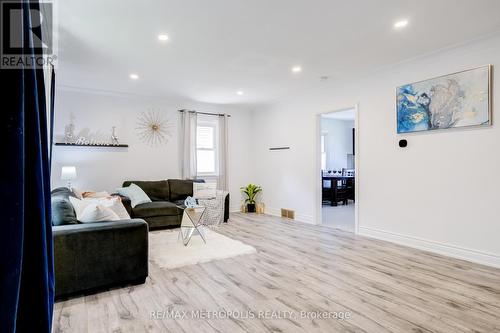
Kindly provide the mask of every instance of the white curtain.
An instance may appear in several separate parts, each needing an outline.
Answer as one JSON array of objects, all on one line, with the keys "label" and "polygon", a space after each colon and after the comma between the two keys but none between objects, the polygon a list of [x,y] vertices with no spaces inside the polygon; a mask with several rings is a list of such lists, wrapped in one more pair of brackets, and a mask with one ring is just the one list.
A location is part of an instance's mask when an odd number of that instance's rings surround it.
[{"label": "white curtain", "polygon": [[228,191],[229,186],[228,181],[228,115],[222,115],[218,117],[219,125],[218,123],[219,133],[219,172],[217,181],[217,185],[218,189],[224,191]]},{"label": "white curtain", "polygon": [[182,179],[195,179],[197,176],[197,162],[196,155],[197,157],[196,144],[197,116],[195,112],[186,110],[181,113],[180,147],[180,161],[181,175]]}]

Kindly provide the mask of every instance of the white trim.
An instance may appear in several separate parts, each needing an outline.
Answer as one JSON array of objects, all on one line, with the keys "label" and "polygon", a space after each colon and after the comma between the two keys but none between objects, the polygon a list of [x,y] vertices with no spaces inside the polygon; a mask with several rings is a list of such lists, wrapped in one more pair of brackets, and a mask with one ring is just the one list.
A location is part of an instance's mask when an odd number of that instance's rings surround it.
[{"label": "white trim", "polygon": [[96,88],[88,88],[84,87],[67,85],[63,84],[56,83],[56,89],[61,91],[81,93],[100,95],[116,97],[133,97],[138,98],[136,97],[143,98],[158,98],[163,99],[162,96],[158,96],[147,94],[119,91],[102,89]]},{"label": "white trim", "polygon": [[447,256],[494,267],[500,268],[500,256],[494,254],[457,246],[406,235],[386,231],[374,228],[366,227],[359,227],[359,235],[382,240],[418,249],[436,253]]},{"label": "white trim", "polygon": [[[326,132],[322,132],[320,136],[320,158],[321,156],[320,164],[321,162],[320,166],[321,170],[327,169],[326,168],[327,160],[328,158],[327,147],[327,139],[328,133]],[[323,161],[323,157],[324,155],[324,159]],[[324,161],[324,165],[323,163]]]},{"label": "white trim", "polygon": [[359,105],[358,103],[353,106],[343,108],[332,111],[327,111],[316,114],[316,133],[314,142],[315,146],[315,178],[316,188],[315,207],[316,205],[315,214],[312,221],[313,224],[322,225],[322,189],[321,185],[322,181],[321,172],[321,137],[322,133],[321,126],[321,116],[325,114],[353,109],[355,114],[355,175],[356,179],[355,184],[355,224],[354,233],[359,234],[359,206],[360,202],[359,189],[360,178],[359,165],[360,161],[359,156]]},{"label": "white trim", "polygon": [[354,147],[355,151],[355,198],[355,234],[359,234],[359,209],[360,197],[359,193],[360,193],[359,189],[361,177],[360,179],[360,162],[359,155],[360,157],[359,140],[359,105],[358,103],[354,105],[355,119],[355,143]]},{"label": "white trim", "polygon": [[229,211],[231,213],[237,213],[241,212],[241,207],[237,206],[230,206]]}]

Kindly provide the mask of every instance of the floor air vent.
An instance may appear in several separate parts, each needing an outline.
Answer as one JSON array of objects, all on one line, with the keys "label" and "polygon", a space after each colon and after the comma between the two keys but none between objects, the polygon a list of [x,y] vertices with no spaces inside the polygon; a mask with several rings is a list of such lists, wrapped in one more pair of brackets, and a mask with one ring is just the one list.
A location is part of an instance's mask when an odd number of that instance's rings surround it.
[{"label": "floor air vent", "polygon": [[282,208],[281,211],[281,217],[290,219],[294,219],[295,217],[295,212],[294,210],[286,209]]}]

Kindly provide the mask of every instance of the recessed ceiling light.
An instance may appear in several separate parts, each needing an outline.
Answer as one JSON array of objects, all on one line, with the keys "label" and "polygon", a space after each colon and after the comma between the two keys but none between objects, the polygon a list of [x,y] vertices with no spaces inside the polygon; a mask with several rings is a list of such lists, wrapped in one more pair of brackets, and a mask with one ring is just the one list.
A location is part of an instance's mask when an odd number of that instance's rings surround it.
[{"label": "recessed ceiling light", "polygon": [[236,94],[238,95],[242,95],[245,93],[242,91],[237,91]]},{"label": "recessed ceiling light", "polygon": [[292,67],[291,71],[295,73],[298,73],[302,71],[302,67],[300,66],[296,66]]},{"label": "recessed ceiling light", "polygon": [[406,27],[408,24],[408,20],[401,20],[394,23],[394,28],[398,29]]},{"label": "recessed ceiling light", "polygon": [[139,78],[138,74],[133,73],[129,75],[130,79],[135,80],[137,80]]},{"label": "recessed ceiling light", "polygon": [[161,41],[167,41],[169,39],[168,35],[164,34],[159,34],[158,36],[158,40]]}]

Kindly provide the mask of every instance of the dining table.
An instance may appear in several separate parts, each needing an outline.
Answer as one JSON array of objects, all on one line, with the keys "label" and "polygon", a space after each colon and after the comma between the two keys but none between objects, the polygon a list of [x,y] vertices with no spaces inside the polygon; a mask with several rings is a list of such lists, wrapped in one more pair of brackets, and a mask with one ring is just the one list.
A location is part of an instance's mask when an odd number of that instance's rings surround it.
[{"label": "dining table", "polygon": [[[323,174],[322,179],[322,188],[326,187],[325,186],[325,182],[323,181],[330,181],[331,185],[330,198],[331,206],[337,206],[338,201],[339,197],[339,185],[338,187],[339,182],[345,184],[350,180],[354,181],[355,177],[353,176],[338,175],[332,174]],[[354,199],[354,197],[351,198]],[[347,201],[347,196],[346,199]]]}]

